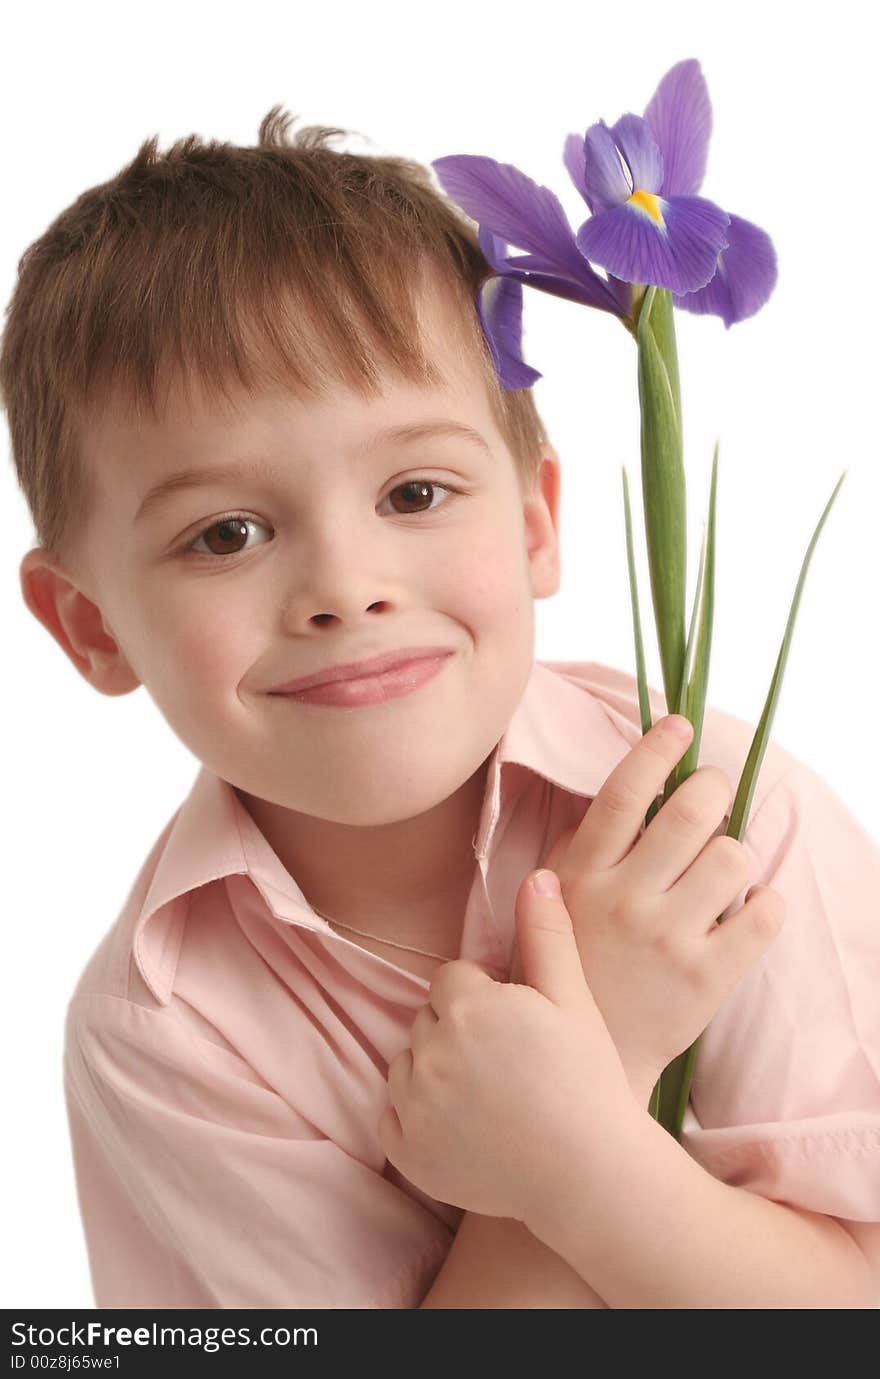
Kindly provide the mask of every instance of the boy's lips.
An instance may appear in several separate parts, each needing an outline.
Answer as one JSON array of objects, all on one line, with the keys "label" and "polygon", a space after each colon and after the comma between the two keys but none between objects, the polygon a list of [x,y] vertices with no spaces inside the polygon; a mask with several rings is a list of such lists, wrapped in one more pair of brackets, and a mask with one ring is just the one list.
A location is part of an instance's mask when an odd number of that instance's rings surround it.
[{"label": "boy's lips", "polygon": [[394,668],[427,658],[443,657],[452,654],[452,648],[440,646],[414,646],[376,655],[356,662],[343,663],[328,667],[295,680],[276,686],[268,692],[274,694],[298,692],[315,686],[380,674]]}]

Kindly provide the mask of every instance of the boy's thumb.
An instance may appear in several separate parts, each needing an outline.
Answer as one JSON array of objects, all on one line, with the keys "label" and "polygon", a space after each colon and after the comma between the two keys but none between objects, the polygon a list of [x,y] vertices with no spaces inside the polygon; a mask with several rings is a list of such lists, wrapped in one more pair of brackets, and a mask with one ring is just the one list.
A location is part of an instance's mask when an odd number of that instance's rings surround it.
[{"label": "boy's thumb", "polygon": [[542,869],[529,875],[520,887],[515,906],[519,958],[524,983],[537,990],[561,1007],[583,1003],[587,987],[569,913],[561,893],[558,878],[553,871]]}]

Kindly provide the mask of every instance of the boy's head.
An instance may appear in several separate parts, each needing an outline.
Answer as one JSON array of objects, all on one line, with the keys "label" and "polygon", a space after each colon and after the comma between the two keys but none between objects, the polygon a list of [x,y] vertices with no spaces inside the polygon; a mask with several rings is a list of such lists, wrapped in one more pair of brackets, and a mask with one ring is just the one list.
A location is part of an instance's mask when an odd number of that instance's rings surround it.
[{"label": "boy's head", "polygon": [[[198,759],[248,795],[303,814],[347,824],[380,824],[423,812],[454,794],[490,754],[521,697],[533,660],[533,600],[558,590],[558,462],[527,390],[502,393],[478,322],[476,292],[491,272],[472,227],[417,163],[331,151],[323,142],[341,130],[302,130],[291,145],[275,108],[263,121],[256,149],[185,139],[160,156],[153,138],[113,181],[84,193],[23,256],[3,338],[0,377],[16,466],[40,542],[21,562],[25,603],[96,690],[115,696],[144,684],[172,728]],[[357,710],[314,706],[267,693],[282,682],[379,652],[436,644],[454,651],[437,677],[411,694]],[[148,495],[181,471],[230,470],[200,487],[180,485],[148,504]],[[438,422],[472,429],[396,438],[378,433]]]}]

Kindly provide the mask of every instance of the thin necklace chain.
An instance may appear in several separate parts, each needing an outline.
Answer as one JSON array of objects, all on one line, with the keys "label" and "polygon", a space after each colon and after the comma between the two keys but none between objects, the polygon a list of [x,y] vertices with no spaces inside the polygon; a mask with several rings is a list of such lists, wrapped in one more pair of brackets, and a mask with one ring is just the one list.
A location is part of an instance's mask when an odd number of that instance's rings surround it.
[{"label": "thin necklace chain", "polygon": [[421,949],[412,945],[403,944],[359,929],[332,918],[312,906],[313,911],[331,924],[388,945],[404,950],[431,957],[444,962],[454,961],[447,955],[443,955]]}]

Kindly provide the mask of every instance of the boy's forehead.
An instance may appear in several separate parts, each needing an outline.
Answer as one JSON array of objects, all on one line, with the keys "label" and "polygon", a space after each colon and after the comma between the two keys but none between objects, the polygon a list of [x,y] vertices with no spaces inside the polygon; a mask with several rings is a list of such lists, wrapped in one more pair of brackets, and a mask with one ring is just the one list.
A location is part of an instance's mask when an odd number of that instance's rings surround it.
[{"label": "boy's forehead", "polygon": [[206,448],[213,454],[250,435],[256,443],[299,436],[305,445],[327,438],[356,449],[373,435],[419,423],[443,419],[485,432],[496,430],[484,382],[476,366],[462,367],[460,361],[448,381],[432,386],[383,370],[377,392],[367,395],[341,381],[328,384],[321,394],[305,394],[283,384],[267,384],[251,389],[226,382],[223,392],[197,379],[169,385],[155,408],[136,405],[129,396],[110,397],[102,408],[84,422],[81,436],[87,452],[118,462],[122,444],[129,456],[164,467],[181,452]]},{"label": "boy's forehead", "polygon": [[119,466],[121,445],[130,459],[162,468],[176,462],[177,451],[203,445],[212,452],[233,438],[250,432],[257,444],[281,430],[320,441],[323,436],[354,445],[370,431],[441,416],[480,429],[494,445],[500,442],[484,373],[457,315],[432,292],[419,298],[419,322],[425,353],[438,378],[436,384],[404,376],[389,359],[379,354],[372,357],[377,376],[375,386],[361,389],[329,370],[315,391],[265,376],[248,387],[235,376],[215,377],[166,363],[157,376],[153,404],[137,400],[133,391],[116,384],[82,420],[81,439],[85,451],[99,462]]},{"label": "boy's forehead", "polygon": [[108,405],[83,440],[96,482],[98,504],[114,510],[116,519],[132,525],[157,488],[194,471],[237,465],[270,471],[281,461],[297,455],[303,465],[355,464],[375,453],[400,454],[421,454],[417,441],[437,442],[437,456],[450,453],[455,441],[464,441],[474,462],[485,462],[504,449],[504,441],[497,429],[485,385],[477,367],[462,366],[460,359],[444,384],[428,386],[383,371],[381,393],[366,397],[341,383],[329,388],[326,397],[304,397],[282,386],[262,388],[252,394],[241,387],[222,398],[198,385],[170,386],[157,414],[138,414],[126,400],[121,406]]},{"label": "boy's forehead", "polygon": [[[404,376],[381,351],[372,356],[377,375],[375,387],[362,389],[342,379],[331,366],[316,392],[267,376],[248,387],[235,376],[213,377],[166,363],[157,376],[153,405],[137,401],[132,391],[112,387],[83,420],[79,439],[95,480],[97,504],[128,510],[130,521],[150,489],[172,475],[201,466],[270,461],[270,456],[299,452],[316,465],[332,455],[354,460],[383,434],[408,426],[443,421],[471,428],[493,453],[505,449],[481,364],[462,318],[460,307],[429,281],[416,295],[419,330],[424,353],[438,377],[436,384]],[[257,343],[255,358],[260,370],[264,362]]]}]

